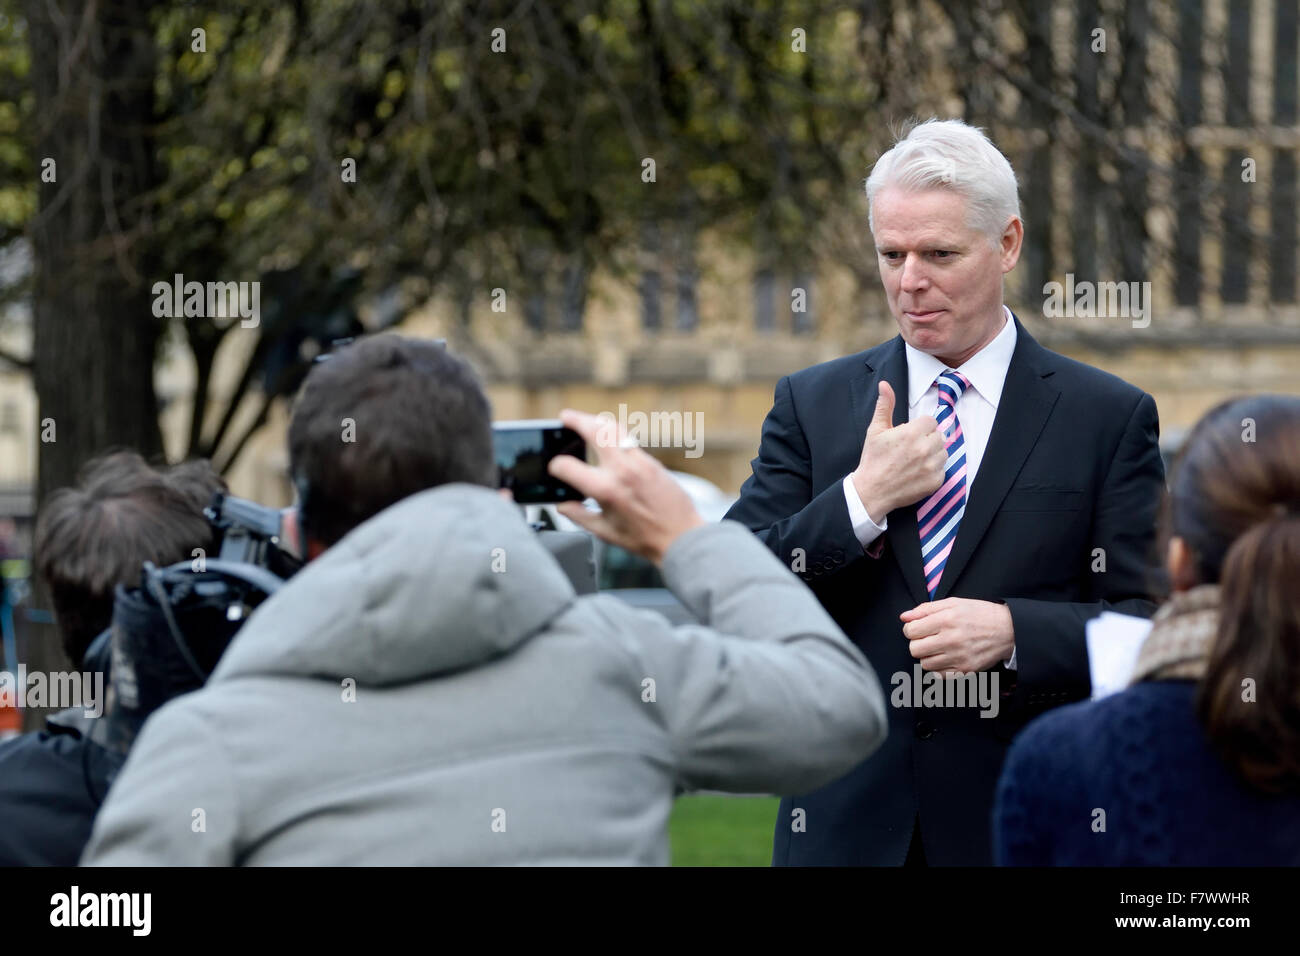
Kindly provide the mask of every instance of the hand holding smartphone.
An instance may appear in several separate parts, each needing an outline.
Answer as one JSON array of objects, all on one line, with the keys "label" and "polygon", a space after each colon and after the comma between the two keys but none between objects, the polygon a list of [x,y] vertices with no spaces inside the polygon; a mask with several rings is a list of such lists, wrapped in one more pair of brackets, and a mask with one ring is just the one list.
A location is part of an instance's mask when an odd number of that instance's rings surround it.
[{"label": "hand holding smartphone", "polygon": [[517,420],[497,422],[493,426],[494,451],[499,474],[499,487],[510,490],[515,503],[524,504],[582,501],[586,495],[549,473],[549,464],[557,455],[570,455],[584,462],[587,456],[586,443],[580,435],[557,420]]},{"label": "hand holding smartphone", "polygon": [[588,511],[582,504],[571,501],[559,506],[559,512],[605,541],[660,564],[669,547],[682,534],[705,523],[686,491],[675,481],[665,467],[624,434],[613,420],[567,409],[561,412],[563,423],[573,429],[589,446],[594,444],[597,464],[591,465],[576,457],[557,456],[548,467],[552,474],[579,490],[578,497],[591,497],[602,507],[600,512]]}]

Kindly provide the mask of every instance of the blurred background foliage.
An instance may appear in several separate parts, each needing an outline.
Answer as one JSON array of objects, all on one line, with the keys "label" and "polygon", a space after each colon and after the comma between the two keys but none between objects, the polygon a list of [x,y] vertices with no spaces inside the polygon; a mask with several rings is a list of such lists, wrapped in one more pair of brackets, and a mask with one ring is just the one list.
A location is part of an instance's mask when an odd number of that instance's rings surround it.
[{"label": "blurred background foliage", "polygon": [[[1187,134],[1201,124],[1200,53],[1217,42],[1197,0],[1168,5],[1141,0],[972,0],[951,4],[897,0],[575,0],[561,4],[512,0],[242,0],[202,5],[185,0],[0,0],[0,259],[30,245],[32,269],[0,271],[0,297],[30,301],[36,330],[31,356],[3,353],[33,367],[42,413],[68,426],[64,451],[45,449],[38,499],[95,449],[114,442],[160,452],[150,369],[162,343],[183,338],[195,357],[198,391],[183,452],[231,465],[276,398],[293,393],[311,356],[333,338],[391,323],[437,294],[468,313],[495,288],[523,289],[561,275],[578,327],[592,272],[632,278],[641,252],[672,232],[753,251],[757,267],[812,271],[831,263],[874,289],[875,265],[858,190],[871,162],[907,115],[958,115],[988,128],[1021,170],[1030,236],[1020,277],[1031,291],[1057,274],[1063,247],[1077,272],[1145,279],[1153,261],[1184,257],[1179,295],[1195,304],[1201,279],[1195,232],[1179,247],[1165,195],[1187,193],[1233,207],[1241,192],[1195,163]],[[216,351],[238,323],[154,318],[147,306],[151,284],[179,273],[197,281],[262,281],[263,324],[230,400],[209,395]],[[1249,6],[1230,0],[1224,67],[1229,122],[1249,80],[1249,54],[1234,35]],[[1090,219],[1062,237],[1058,150],[1079,161],[1070,188]],[[1228,256],[1261,239],[1239,209],[1224,208]],[[1283,47],[1295,2],[1278,0],[1279,51],[1294,87],[1294,41]],[[240,419],[238,403],[250,392],[264,396],[259,414]],[[58,182],[41,182],[39,161],[58,159]],[[1110,46],[1097,54],[1094,25],[1104,24]]]},{"label": "blurred background foliage", "polygon": [[[191,280],[262,280],[263,327],[240,383],[277,397],[295,390],[307,356],[331,338],[357,331],[358,301],[378,302],[371,325],[385,325],[437,291],[464,305],[495,287],[516,287],[558,269],[580,281],[596,269],[628,275],[647,230],[684,219],[747,245],[758,240],[773,260],[811,263],[833,252],[827,207],[841,206],[867,161],[867,118],[882,94],[884,61],[852,47],[859,4],[765,1],[743,4],[594,0],[563,4],[499,2],[244,1],[213,8],[187,2],[0,0],[0,245],[37,235],[36,274],[50,274],[55,292],[97,261],[124,300],[179,272]],[[141,327],[138,345],[155,353],[165,334],[183,334],[195,357],[203,397],[218,346],[236,324],[177,318],[178,330],[137,310],[118,319]],[[232,433],[235,401],[221,408],[197,400],[186,450],[229,466],[249,435]],[[63,232],[42,251],[40,220],[77,205],[77,189],[86,208],[102,202],[109,216],[88,215],[81,233]],[[70,303],[50,302],[36,332],[54,341],[81,335]],[[117,440],[159,449],[147,427],[119,432],[107,424],[89,445]],[[39,482],[41,492],[71,476],[72,454]],[[37,162],[46,155],[59,160],[59,182],[42,184]],[[129,130],[133,139],[121,150],[106,147],[101,132]],[[29,275],[2,290],[9,299],[33,295]],[[112,258],[92,252],[106,231],[114,234]],[[139,165],[136,176],[120,179],[122,163]],[[645,160],[654,160],[654,183],[644,181]],[[355,182],[344,181],[347,161],[355,164]]]},{"label": "blurred background foliage", "polygon": [[[37,497],[70,480],[82,461],[111,443],[162,453],[152,372],[167,343],[184,343],[194,360],[196,389],[186,440],[171,454],[208,456],[228,470],[278,399],[293,394],[312,357],[335,338],[392,324],[437,296],[463,321],[499,287],[519,300],[541,284],[564,287],[564,319],[544,332],[580,332],[589,277],[598,272],[634,283],[647,250],[685,237],[748,253],[756,273],[840,270],[857,282],[851,303],[876,294],[876,267],[860,189],[869,166],[907,116],[955,115],[987,128],[1020,172],[1028,241],[1014,280],[1027,298],[1064,272],[1158,281],[1196,321],[1206,303],[1263,306],[1255,340],[1293,343],[1296,293],[1296,0],[970,0],[946,4],[930,0],[574,0],[562,4],[513,0],[227,0],[0,0],[0,315],[19,315],[32,331],[29,350],[0,342],[0,356],[32,372],[42,419],[59,423],[58,444],[42,445]],[[251,348],[238,321],[153,317],[151,285],[179,274],[196,281],[261,281],[262,320]],[[241,342],[233,391],[214,383],[216,355],[235,338]],[[1259,157],[1272,176],[1266,193],[1243,180],[1242,161]],[[41,181],[42,159],[58,160],[58,181]],[[1271,77],[1254,65],[1261,50],[1271,53]],[[1207,261],[1202,251],[1209,235],[1222,241]]]}]

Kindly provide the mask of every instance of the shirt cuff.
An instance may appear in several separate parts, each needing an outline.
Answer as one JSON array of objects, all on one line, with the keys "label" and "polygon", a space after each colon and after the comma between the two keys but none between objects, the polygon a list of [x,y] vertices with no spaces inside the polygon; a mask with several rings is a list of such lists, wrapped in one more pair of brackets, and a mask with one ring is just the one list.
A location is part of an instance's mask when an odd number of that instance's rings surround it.
[{"label": "shirt cuff", "polygon": [[873,520],[862,502],[852,481],[852,472],[843,481],[842,486],[844,491],[850,519],[855,535],[865,551],[882,534],[887,530],[887,517],[883,518],[884,524],[878,524]]}]

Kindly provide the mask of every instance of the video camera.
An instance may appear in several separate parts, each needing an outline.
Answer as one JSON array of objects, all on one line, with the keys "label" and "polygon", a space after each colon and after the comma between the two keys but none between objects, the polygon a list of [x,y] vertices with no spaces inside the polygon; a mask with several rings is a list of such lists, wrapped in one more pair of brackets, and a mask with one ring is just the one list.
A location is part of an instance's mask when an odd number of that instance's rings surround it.
[{"label": "video camera", "polygon": [[217,560],[236,564],[253,565],[264,569],[286,581],[303,566],[302,558],[284,547],[285,530],[283,520],[283,512],[217,491],[204,513],[211,525],[221,533],[221,543]]},{"label": "video camera", "polygon": [[214,559],[200,553],[194,559],[159,568],[150,562],[144,563],[139,589],[117,588],[112,627],[95,639],[87,652],[84,667],[109,673],[128,661],[134,678],[118,689],[119,700],[125,707],[147,709],[204,683],[228,644],[250,613],[304,565],[302,559],[284,546],[285,529],[281,512],[219,491],[203,513],[220,535],[220,546]]}]

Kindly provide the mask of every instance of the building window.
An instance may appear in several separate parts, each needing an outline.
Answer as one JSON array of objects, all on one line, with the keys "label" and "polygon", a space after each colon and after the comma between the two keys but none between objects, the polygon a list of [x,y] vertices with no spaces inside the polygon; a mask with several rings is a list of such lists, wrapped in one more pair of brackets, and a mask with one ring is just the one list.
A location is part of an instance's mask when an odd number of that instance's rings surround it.
[{"label": "building window", "polygon": [[693,332],[697,329],[699,322],[696,291],[697,274],[693,268],[680,268],[677,274],[678,279],[677,298],[677,330],[684,332]]},{"label": "building window", "polygon": [[772,269],[764,268],[756,272],[754,278],[754,307],[755,329],[761,333],[769,333],[775,330],[775,277]]},{"label": "building window", "polygon": [[527,296],[524,303],[524,315],[527,326],[537,332],[544,332],[546,328],[546,296],[544,291],[534,291]]},{"label": "building window", "polygon": [[642,272],[640,284],[640,291],[642,314],[642,326],[649,331],[659,331],[661,327],[661,305],[660,296],[661,278],[657,269],[647,269]]},{"label": "building window", "polygon": [[573,332],[582,330],[588,289],[588,271],[581,262],[573,262],[566,268],[565,273],[561,320],[563,331]]}]

